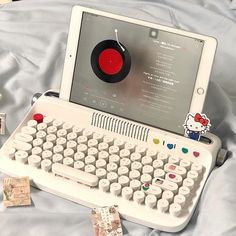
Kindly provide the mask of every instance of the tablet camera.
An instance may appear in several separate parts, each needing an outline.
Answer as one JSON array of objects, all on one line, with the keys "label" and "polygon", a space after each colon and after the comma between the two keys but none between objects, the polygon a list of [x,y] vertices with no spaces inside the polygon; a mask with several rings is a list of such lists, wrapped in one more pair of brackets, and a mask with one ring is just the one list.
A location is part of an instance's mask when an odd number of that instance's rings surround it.
[{"label": "tablet camera", "polygon": [[98,78],[105,82],[112,83],[120,82],[121,81],[125,79],[129,72],[131,67],[131,58],[129,53],[126,47],[119,42],[114,40],[106,40],[97,44],[93,50],[91,56],[91,65],[94,72]]}]

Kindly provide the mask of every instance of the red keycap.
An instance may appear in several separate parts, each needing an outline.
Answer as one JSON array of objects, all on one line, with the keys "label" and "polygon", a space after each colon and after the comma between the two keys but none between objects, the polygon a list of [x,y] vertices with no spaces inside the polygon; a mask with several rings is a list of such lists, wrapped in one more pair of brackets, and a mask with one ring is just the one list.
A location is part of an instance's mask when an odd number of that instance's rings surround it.
[{"label": "red keycap", "polygon": [[42,114],[38,113],[36,113],[35,115],[34,113],[33,119],[37,121],[37,123],[42,123],[43,121],[44,116]]}]

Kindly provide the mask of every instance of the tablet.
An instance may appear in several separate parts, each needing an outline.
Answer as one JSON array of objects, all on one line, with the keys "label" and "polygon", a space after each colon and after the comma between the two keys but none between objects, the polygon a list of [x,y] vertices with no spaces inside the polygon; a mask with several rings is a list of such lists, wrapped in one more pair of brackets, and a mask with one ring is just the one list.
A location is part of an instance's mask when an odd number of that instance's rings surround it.
[{"label": "tablet", "polygon": [[148,125],[180,134],[184,134],[183,124],[188,113],[202,112],[217,43],[214,38],[177,29],[92,9],[75,6],[72,12],[62,82],[60,92],[60,98],[64,100]]}]

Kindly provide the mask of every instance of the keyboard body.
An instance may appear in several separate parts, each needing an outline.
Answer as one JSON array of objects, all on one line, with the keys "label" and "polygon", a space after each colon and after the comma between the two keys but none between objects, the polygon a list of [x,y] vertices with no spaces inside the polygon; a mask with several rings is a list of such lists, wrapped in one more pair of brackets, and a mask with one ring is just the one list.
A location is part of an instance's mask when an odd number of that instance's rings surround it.
[{"label": "keyboard body", "polygon": [[[99,207],[113,205],[115,204],[119,206],[119,211],[122,217],[128,220],[167,232],[175,232],[179,231],[185,227],[189,221],[194,211],[207,178],[215,164],[216,157],[221,145],[220,139],[209,133],[208,137],[212,140],[211,144],[207,144],[199,142],[145,125],[108,114],[75,104],[70,103],[57,98],[43,96],[38,99],[24,119],[0,150],[0,171],[13,176],[29,176],[33,186],[56,195],[89,207]],[[40,168],[35,168],[27,163],[23,164],[18,161],[11,159],[6,155],[6,151],[11,146],[16,134],[21,132],[22,127],[27,126],[27,122],[31,119],[36,112],[83,128],[84,129],[88,128],[101,134],[111,136],[115,139],[121,139],[128,143],[133,143],[137,146],[141,146],[151,150],[155,150],[159,153],[163,153],[168,156],[170,162],[170,157],[177,157],[183,161],[202,166],[202,170],[196,182],[178,216],[175,216],[168,211],[161,211],[156,203],[151,207],[146,204],[146,200],[139,202],[133,200],[134,196],[133,194],[129,200],[123,197],[121,193],[114,194],[109,191],[103,191],[97,186],[92,187],[75,181],[69,178],[60,177],[54,173],[45,171]],[[144,186],[145,182],[141,182],[141,191],[149,185]],[[187,174],[182,175],[183,181]],[[178,194],[179,189],[173,193]],[[174,201],[172,196],[170,203]],[[159,158],[155,157],[152,161]],[[165,175],[169,174],[166,171]],[[152,173],[152,178],[155,179]],[[181,183],[178,188],[182,185]]]}]

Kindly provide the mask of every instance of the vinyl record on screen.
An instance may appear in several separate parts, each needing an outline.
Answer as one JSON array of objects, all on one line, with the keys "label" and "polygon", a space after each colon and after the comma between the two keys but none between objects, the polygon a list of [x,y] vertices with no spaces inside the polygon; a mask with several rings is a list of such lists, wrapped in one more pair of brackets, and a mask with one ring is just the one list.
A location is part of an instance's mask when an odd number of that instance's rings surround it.
[{"label": "vinyl record on screen", "polygon": [[97,44],[93,50],[91,56],[91,65],[94,72],[98,78],[106,82],[110,83],[114,83],[122,81],[128,74],[130,70],[131,66],[131,58],[129,53],[127,49],[124,45],[120,44],[120,46],[117,41],[113,40],[106,40]]}]

